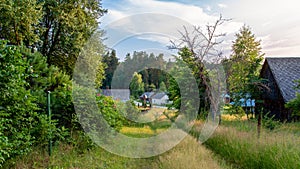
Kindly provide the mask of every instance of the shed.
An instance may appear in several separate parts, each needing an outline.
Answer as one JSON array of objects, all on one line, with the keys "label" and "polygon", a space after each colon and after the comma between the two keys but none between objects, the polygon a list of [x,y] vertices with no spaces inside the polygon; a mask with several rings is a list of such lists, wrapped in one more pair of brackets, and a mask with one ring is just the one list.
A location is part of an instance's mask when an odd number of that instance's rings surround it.
[{"label": "shed", "polygon": [[296,92],[300,92],[300,91],[295,89],[296,85],[297,85],[295,81],[300,79],[300,57],[267,57],[263,65],[262,69],[260,73],[260,77],[267,80],[266,85],[269,89],[264,89],[262,96],[264,109],[272,115],[276,115],[274,116],[278,119],[285,120],[291,120],[291,111],[285,108],[285,104],[291,100],[296,97]]}]

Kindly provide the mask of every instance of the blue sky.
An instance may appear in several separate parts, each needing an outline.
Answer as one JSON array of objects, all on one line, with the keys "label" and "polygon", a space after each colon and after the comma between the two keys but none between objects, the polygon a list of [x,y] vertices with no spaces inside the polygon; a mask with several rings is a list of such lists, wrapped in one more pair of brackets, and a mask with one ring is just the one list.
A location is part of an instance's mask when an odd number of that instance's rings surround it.
[{"label": "blue sky", "polygon": [[[105,42],[108,46],[117,50],[118,57],[122,59],[129,52],[144,50],[150,51],[159,51],[170,55],[175,51],[169,51],[166,46],[170,45],[169,40],[179,38],[178,31],[182,28],[182,24],[186,23],[198,26],[203,27],[208,23],[213,23],[221,13],[224,18],[233,19],[218,29],[219,33],[227,33],[223,43],[220,48],[228,58],[230,54],[230,48],[235,38],[233,34],[237,33],[241,26],[245,24],[251,27],[252,31],[261,42],[264,53],[268,56],[300,56],[300,17],[299,2],[295,0],[276,1],[272,0],[204,0],[178,0],[174,1],[170,0],[102,0],[103,7],[108,9],[108,13],[102,18],[100,27],[107,32],[106,37],[109,39]],[[149,15],[141,15],[146,13],[155,14],[153,18]],[[162,17],[157,16],[161,13]]]}]

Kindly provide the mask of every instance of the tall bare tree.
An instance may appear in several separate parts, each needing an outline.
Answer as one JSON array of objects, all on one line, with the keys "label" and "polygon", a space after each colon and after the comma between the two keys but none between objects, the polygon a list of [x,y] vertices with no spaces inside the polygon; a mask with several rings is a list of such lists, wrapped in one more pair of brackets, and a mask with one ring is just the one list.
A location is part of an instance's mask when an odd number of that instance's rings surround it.
[{"label": "tall bare tree", "polygon": [[217,33],[217,29],[223,24],[231,19],[224,19],[221,14],[220,17],[216,20],[214,24],[207,24],[204,32],[201,27],[195,26],[190,30],[184,26],[183,31],[179,31],[181,36],[179,42],[171,41],[171,46],[169,46],[169,49],[175,49],[181,51],[187,48],[191,54],[191,58],[182,58],[185,62],[191,62],[187,64],[193,64],[193,67],[196,67],[197,71],[193,71],[195,75],[200,79],[200,85],[205,88],[205,97],[210,106],[211,111],[214,119],[217,117],[217,113],[220,121],[220,105],[222,102],[219,96],[224,92],[224,78],[224,74],[221,65],[222,55],[223,55],[222,51],[218,50],[218,46],[222,44],[223,40],[221,39],[227,34],[223,33]]}]

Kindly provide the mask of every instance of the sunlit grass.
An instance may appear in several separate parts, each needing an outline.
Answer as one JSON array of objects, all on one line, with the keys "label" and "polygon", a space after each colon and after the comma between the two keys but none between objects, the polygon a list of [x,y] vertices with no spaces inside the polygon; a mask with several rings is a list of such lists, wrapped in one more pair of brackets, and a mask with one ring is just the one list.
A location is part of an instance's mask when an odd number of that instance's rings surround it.
[{"label": "sunlit grass", "polygon": [[205,142],[205,145],[215,153],[228,162],[234,164],[238,168],[259,168],[263,169],[274,168],[300,168],[300,149],[299,145],[300,141],[300,137],[292,132],[287,132],[290,125],[295,129],[299,125],[285,124],[279,127],[276,130],[262,129],[259,139],[257,135],[256,125],[255,121],[227,121],[223,119],[222,125],[219,127],[211,138]]},{"label": "sunlit grass", "polygon": [[137,137],[150,137],[158,134],[161,133],[167,129],[157,129],[156,131],[152,130],[149,126],[145,126],[143,127],[124,127],[119,131],[122,133],[128,136]]},{"label": "sunlit grass", "polygon": [[[97,147],[91,150],[80,153],[73,147],[67,144],[62,143],[58,146],[54,147],[53,155],[50,158],[45,150],[46,149],[36,148],[33,152],[26,156],[19,158],[14,166],[10,166],[9,168],[27,169],[49,168],[70,169],[94,169],[98,168],[117,169],[129,168],[134,169],[146,168],[153,169],[180,169],[184,168],[189,169],[211,169],[228,168],[225,163],[221,163],[211,152],[193,138],[191,136],[187,136],[184,140],[172,149],[160,155],[153,157],[140,159],[142,158],[137,159],[122,157],[111,153],[99,147]],[[136,129],[125,128],[124,131],[133,133]],[[150,134],[152,130],[146,129],[141,129],[140,131]]]},{"label": "sunlit grass", "polygon": [[228,121],[243,120],[247,120],[247,116],[246,115],[242,116],[233,115],[227,114],[222,114],[221,116],[222,120]]},{"label": "sunlit grass", "polygon": [[142,122],[149,122],[157,120],[167,120],[167,117],[162,113],[165,112],[171,117],[175,115],[175,113],[173,113],[177,110],[167,110],[167,108],[153,107],[146,112],[142,112],[139,116],[138,120]]}]

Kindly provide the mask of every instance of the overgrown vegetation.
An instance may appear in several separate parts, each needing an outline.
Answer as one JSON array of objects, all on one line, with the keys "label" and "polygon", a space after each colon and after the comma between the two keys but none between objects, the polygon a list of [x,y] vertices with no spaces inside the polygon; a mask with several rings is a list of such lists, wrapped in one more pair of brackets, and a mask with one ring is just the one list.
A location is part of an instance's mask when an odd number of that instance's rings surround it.
[{"label": "overgrown vegetation", "polygon": [[[296,93],[296,98],[295,98],[290,101],[285,105],[286,107],[291,109],[292,111],[292,118],[294,118],[295,119],[300,117],[300,93]],[[298,85],[297,84],[296,89],[300,89],[300,80],[297,81]]]},{"label": "overgrown vegetation", "polygon": [[[91,168],[89,169],[98,168],[113,168],[117,169],[122,168],[133,168],[131,169],[149,168],[153,169],[170,168],[178,169],[185,168],[194,168],[200,169],[213,168],[217,169],[222,168],[230,168],[223,162],[217,160],[211,152],[196,142],[196,140],[189,136],[173,149],[158,156],[144,159],[137,159],[122,157],[111,153],[99,147],[91,149],[93,150],[83,152],[77,151],[79,147],[77,145],[61,144],[54,148],[53,154],[50,158],[46,151],[37,147],[27,156],[20,156],[16,161],[15,165],[11,166],[4,166],[4,168],[20,168],[24,169],[35,168]],[[129,129],[121,130],[121,133],[134,137],[148,137],[154,134],[149,128],[141,130],[138,132],[134,129]],[[185,159],[189,156],[189,160]]]},{"label": "overgrown vegetation", "polygon": [[[222,118],[222,125],[218,127],[217,131],[203,144],[211,150],[220,158],[225,160],[229,164],[233,165],[234,168],[247,168],[251,169],[258,168],[299,168],[300,166],[299,162],[300,158],[300,150],[298,144],[300,140],[299,133],[297,134],[296,130],[289,130],[292,128],[296,127],[296,124],[292,124],[278,125],[271,130],[267,128],[262,129],[260,138],[257,137],[257,133],[256,122],[251,120],[242,119],[232,116],[227,116]],[[194,127],[191,134],[197,137],[197,135],[202,128],[196,127],[202,124],[202,122]],[[264,126],[267,126],[268,122],[266,120]]]}]

